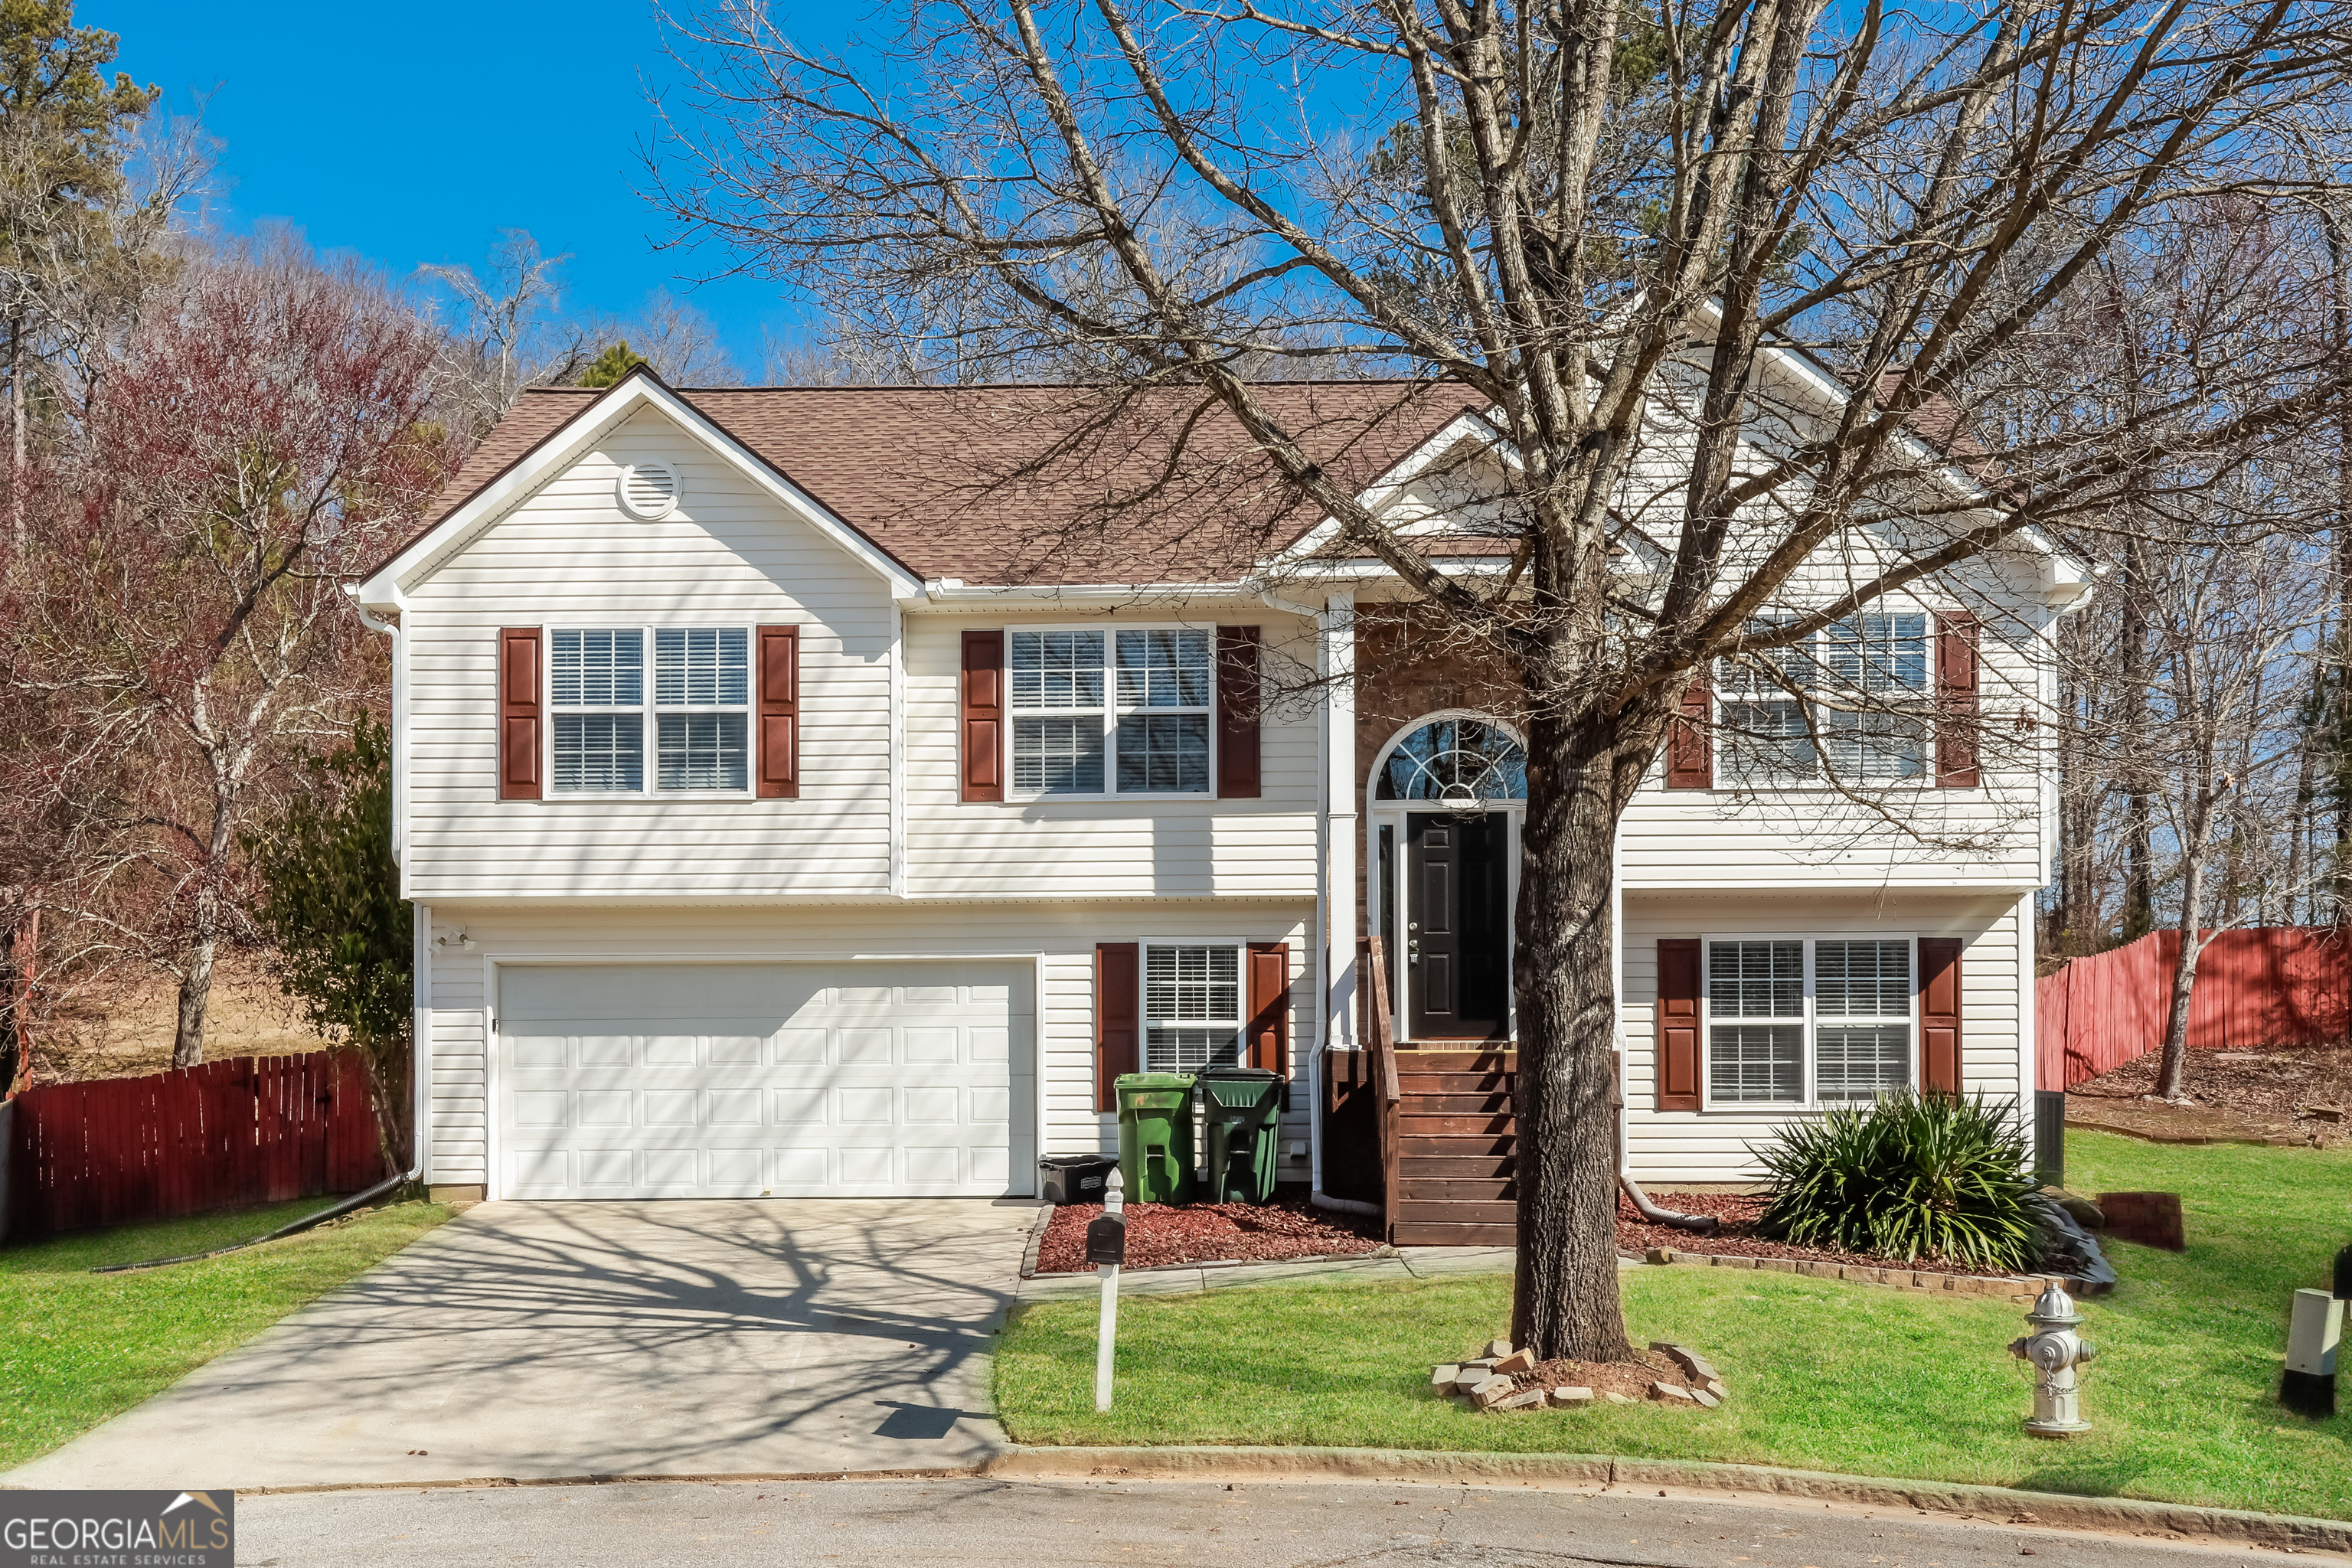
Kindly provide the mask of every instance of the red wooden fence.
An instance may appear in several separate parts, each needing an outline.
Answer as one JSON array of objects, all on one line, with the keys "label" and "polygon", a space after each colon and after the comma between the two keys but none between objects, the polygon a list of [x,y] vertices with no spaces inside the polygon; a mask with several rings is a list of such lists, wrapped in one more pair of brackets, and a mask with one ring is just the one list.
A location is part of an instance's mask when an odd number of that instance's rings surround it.
[{"label": "red wooden fence", "polygon": [[16,1096],[8,1184],[11,1241],[98,1226],[179,1216],[226,1207],[362,1190],[385,1175],[362,1063],[349,1053],[317,1052],[299,1056],[228,1059],[151,1076],[38,1086]]},{"label": "red wooden fence", "polygon": [[[2189,1045],[2194,1048],[2238,1049],[2344,1043],[2352,1022],[2352,966],[2347,962],[2347,932],[2328,928],[2282,927],[2229,931],[2214,935],[2200,955],[2189,1010]],[[2179,933],[2166,930],[2103,954],[2076,959],[2036,983],[2037,1087],[2046,1089],[2068,1089],[2163,1046]]]}]

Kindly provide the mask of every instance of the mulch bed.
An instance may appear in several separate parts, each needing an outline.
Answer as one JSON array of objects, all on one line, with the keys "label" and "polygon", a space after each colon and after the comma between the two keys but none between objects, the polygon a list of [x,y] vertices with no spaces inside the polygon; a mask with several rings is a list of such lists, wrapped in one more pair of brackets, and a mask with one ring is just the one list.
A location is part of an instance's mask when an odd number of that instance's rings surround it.
[{"label": "mulch bed", "polygon": [[[2243,1051],[2189,1050],[2182,1089],[2190,1105],[2149,1100],[2161,1064],[2161,1052],[2149,1053],[2069,1090],[2069,1122],[2165,1141],[2242,1141],[2293,1146],[2352,1146],[2352,1048],[2297,1047]],[[2307,1113],[2311,1108],[2339,1112],[2339,1120]]]},{"label": "mulch bed", "polygon": [[1679,1212],[1717,1216],[1723,1224],[1711,1236],[1644,1222],[1629,1201],[1621,1194],[1616,1214],[1619,1250],[1637,1257],[1660,1247],[1692,1255],[1742,1256],[1865,1266],[1925,1268],[1934,1272],[1982,1277],[2003,1277],[2007,1270],[1925,1260],[1911,1263],[1823,1248],[1797,1246],[1762,1237],[1756,1230],[1767,1201],[1759,1194],[1649,1194],[1656,1206]]},{"label": "mulch bed", "polygon": [[[1380,1218],[1317,1209],[1304,1199],[1286,1199],[1265,1206],[1239,1204],[1174,1205],[1130,1203],[1122,1210],[1127,1222],[1126,1268],[1142,1268],[1213,1262],[1258,1262],[1369,1253],[1381,1247]],[[1085,1259],[1086,1226],[1103,1213],[1101,1205],[1069,1205],[1055,1209],[1040,1247],[1035,1269],[1038,1274],[1084,1272],[1093,1268]]]},{"label": "mulch bed", "polygon": [[1587,1363],[1563,1359],[1540,1363],[1529,1372],[1513,1375],[1514,1392],[1574,1386],[1590,1387],[1598,1402],[1604,1402],[1612,1392],[1640,1401],[1649,1401],[1652,1384],[1661,1382],[1681,1388],[1696,1387],[1681,1368],[1661,1354],[1638,1351],[1631,1363]]}]

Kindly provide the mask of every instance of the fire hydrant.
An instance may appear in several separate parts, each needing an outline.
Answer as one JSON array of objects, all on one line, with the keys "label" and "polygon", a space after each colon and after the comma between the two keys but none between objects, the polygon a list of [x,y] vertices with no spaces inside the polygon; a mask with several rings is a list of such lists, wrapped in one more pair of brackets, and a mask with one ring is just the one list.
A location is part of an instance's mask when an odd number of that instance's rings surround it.
[{"label": "fire hydrant", "polygon": [[2054,1280],[2043,1289],[2026,1319],[2036,1331],[2010,1344],[2011,1354],[2032,1363],[2036,1370],[2034,1411],[2022,1426],[2028,1435],[2055,1438],[2070,1437],[2090,1430],[2090,1424],[2080,1416],[2078,1367],[2095,1359],[2095,1347],[2074,1331],[2083,1321],[2071,1296]]}]

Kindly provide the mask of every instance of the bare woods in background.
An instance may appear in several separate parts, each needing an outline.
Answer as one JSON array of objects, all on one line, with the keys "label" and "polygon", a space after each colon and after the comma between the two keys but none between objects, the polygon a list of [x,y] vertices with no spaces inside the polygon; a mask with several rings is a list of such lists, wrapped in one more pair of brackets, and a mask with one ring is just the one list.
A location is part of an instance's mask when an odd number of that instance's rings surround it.
[{"label": "bare woods in background", "polygon": [[[847,56],[804,49],[761,5],[743,0],[688,18],[677,48],[696,86],[677,98],[654,171],[686,242],[821,299],[857,353],[937,380],[1082,383],[1036,464],[973,482],[1021,486],[1059,461],[1098,485],[1102,540],[1199,471],[1253,472],[1251,503],[1216,521],[1265,583],[1297,595],[1349,562],[1372,563],[1438,639],[1516,681],[1530,763],[1517,935],[1520,1248],[1513,1338],[1545,1354],[1612,1361],[1629,1352],[1615,1283],[1612,849],[1621,813],[1677,721],[1806,765],[1842,810],[1901,826],[1907,711],[1882,615],[1909,588],[1977,605],[1985,636],[2032,651],[2048,632],[2002,578],[2061,548],[2103,562],[2159,510],[2197,503],[2199,538],[2273,531],[2274,512],[2238,501],[2343,411],[2349,364],[2307,316],[2272,333],[2262,300],[2220,291],[2173,335],[2149,331],[2119,397],[2112,355],[2082,353],[2103,289],[2145,289],[2153,266],[2223,222],[2269,224],[2297,252],[2315,245],[2347,86],[2340,7],[2213,0],[1890,7],[1738,0],[1709,6],[1387,0],[1329,6],[909,0]],[[1370,374],[1473,395],[1497,441],[1456,456],[1443,504],[1411,519],[1364,495],[1264,379]],[[1140,407],[1164,411],[1177,451],[1154,466],[1104,460]],[[1694,677],[1716,669],[1757,692],[1735,725],[1684,708]],[[2000,703],[2034,744],[2045,725],[2038,674]]]}]

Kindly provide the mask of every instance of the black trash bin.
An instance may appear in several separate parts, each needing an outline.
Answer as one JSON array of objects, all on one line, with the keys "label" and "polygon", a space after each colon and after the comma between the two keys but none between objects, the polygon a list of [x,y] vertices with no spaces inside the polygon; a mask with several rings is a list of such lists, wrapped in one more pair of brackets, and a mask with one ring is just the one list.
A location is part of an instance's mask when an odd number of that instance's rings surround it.
[{"label": "black trash bin", "polygon": [[1104,1198],[1108,1173],[1118,1165],[1116,1158],[1093,1155],[1041,1158],[1039,1163],[1043,1178],[1042,1201],[1057,1206],[1076,1204],[1101,1203]]},{"label": "black trash bin", "polygon": [[1264,1204],[1274,1201],[1278,1169],[1277,1144],[1286,1085],[1281,1076],[1269,1070],[1240,1067],[1212,1067],[1201,1072],[1199,1081],[1206,1115],[1206,1163],[1200,1184],[1203,1202]]}]

